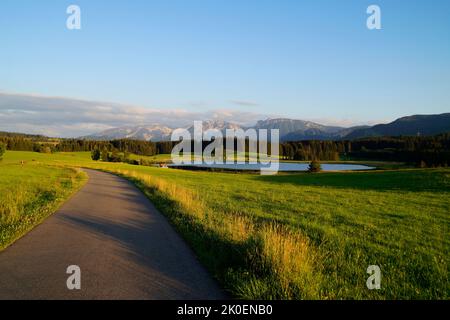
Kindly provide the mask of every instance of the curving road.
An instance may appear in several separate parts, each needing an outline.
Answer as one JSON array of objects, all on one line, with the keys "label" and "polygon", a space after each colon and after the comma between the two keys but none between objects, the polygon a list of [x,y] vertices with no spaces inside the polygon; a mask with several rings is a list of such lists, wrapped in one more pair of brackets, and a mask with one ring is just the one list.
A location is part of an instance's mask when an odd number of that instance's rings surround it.
[{"label": "curving road", "polygon": [[[87,184],[52,216],[0,254],[0,299],[219,299],[224,298],[224,294],[202,266],[185,243],[153,205],[138,189],[125,179],[106,173],[86,169],[89,176]],[[66,282],[69,275],[65,271],[69,265],[78,265],[81,270],[81,290],[68,290]]]}]

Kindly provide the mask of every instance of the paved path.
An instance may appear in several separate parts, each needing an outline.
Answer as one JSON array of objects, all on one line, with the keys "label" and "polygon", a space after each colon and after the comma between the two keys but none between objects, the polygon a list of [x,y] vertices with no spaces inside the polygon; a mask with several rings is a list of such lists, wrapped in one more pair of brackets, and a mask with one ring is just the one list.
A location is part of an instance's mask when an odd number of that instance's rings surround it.
[{"label": "paved path", "polygon": [[[223,293],[205,270],[199,263],[191,250],[152,204],[139,190],[126,180],[110,174],[86,169],[90,179],[85,186],[53,215],[21,239],[0,254],[0,299],[215,299],[224,298]],[[66,280],[70,275],[65,272],[69,265],[78,265],[81,270],[81,290],[67,290]]]}]

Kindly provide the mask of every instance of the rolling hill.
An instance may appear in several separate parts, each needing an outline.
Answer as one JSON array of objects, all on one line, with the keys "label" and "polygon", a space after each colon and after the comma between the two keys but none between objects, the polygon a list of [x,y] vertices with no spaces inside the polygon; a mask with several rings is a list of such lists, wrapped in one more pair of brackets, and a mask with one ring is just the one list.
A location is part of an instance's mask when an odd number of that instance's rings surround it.
[{"label": "rolling hill", "polygon": [[443,113],[445,114],[433,115],[414,115],[400,118],[390,123],[376,125],[372,127],[358,129],[351,132],[345,136],[345,139],[354,139],[366,137],[387,136],[399,136],[428,135],[433,135],[446,132],[450,132],[450,113]]}]

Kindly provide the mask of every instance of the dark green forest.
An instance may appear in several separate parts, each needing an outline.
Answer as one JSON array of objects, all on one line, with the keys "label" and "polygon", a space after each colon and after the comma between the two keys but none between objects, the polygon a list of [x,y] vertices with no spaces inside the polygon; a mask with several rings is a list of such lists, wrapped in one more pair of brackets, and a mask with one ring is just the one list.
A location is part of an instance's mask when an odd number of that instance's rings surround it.
[{"label": "dark green forest", "polygon": [[280,153],[284,159],[291,160],[317,160],[321,161],[340,160],[366,160],[393,161],[413,163],[423,167],[446,166],[450,165],[450,133],[447,133],[434,136],[414,136],[392,137],[375,137],[343,141],[307,141],[287,142],[282,144],[280,148]]},{"label": "dark green forest", "polygon": [[[373,137],[353,140],[323,141],[318,140],[285,142],[280,145],[280,155],[283,160],[290,160],[309,161],[313,160],[324,161],[353,160],[367,160],[394,161],[412,163],[422,167],[450,166],[450,133],[433,136]],[[68,152],[102,150],[110,152],[124,152],[147,156],[171,153],[173,146],[178,142],[155,142],[125,139],[106,141],[101,141],[77,139],[60,139],[31,135],[7,133],[0,132],[0,141],[9,150],[43,152],[47,153],[56,152]],[[204,147],[210,142],[204,141]]]},{"label": "dark green forest", "polygon": [[106,149],[110,152],[114,151],[134,153],[138,155],[153,156],[151,155],[170,153],[174,144],[171,142],[160,142],[156,143],[147,141],[124,139],[105,141],[101,141],[78,139],[63,139],[49,138],[41,136],[5,133],[0,132],[0,142],[4,143],[8,150],[23,151],[46,152],[70,152],[91,151],[95,149],[103,150]]}]

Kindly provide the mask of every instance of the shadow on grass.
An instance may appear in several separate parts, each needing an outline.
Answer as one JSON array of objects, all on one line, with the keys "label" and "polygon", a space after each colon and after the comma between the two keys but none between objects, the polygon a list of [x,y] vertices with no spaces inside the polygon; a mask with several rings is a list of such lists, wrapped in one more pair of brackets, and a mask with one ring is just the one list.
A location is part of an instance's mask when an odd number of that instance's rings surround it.
[{"label": "shadow on grass", "polygon": [[292,174],[285,174],[270,176],[255,176],[252,178],[258,181],[280,184],[291,184],[301,186],[312,186],[366,190],[385,191],[442,192],[450,192],[450,169],[427,169],[423,170],[410,170],[388,171],[362,172],[322,173],[312,174],[308,173]]}]

